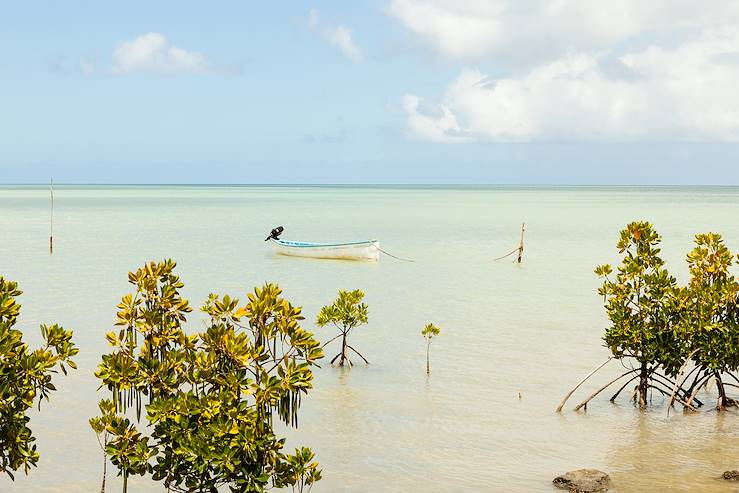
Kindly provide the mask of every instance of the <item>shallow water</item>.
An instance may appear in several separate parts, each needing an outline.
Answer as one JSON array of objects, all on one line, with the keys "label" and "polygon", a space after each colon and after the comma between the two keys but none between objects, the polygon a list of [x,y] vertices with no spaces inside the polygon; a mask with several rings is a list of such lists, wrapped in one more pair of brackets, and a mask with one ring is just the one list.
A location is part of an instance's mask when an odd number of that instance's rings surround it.
[{"label": "shallow water", "polygon": [[[314,492],[475,491],[552,492],[551,478],[572,468],[593,467],[610,471],[617,491],[737,491],[717,478],[723,470],[739,468],[739,416],[733,413],[667,414],[656,395],[652,411],[642,415],[626,399],[612,406],[605,397],[590,404],[587,414],[570,411],[574,404],[621,368],[614,362],[559,415],[552,412],[566,390],[609,355],[599,340],[606,322],[592,269],[599,263],[615,261],[618,230],[631,219],[650,219],[664,238],[663,253],[675,275],[686,278],[684,258],[696,233],[710,230],[723,233],[731,249],[739,251],[739,188],[574,188],[170,187],[56,187],[55,254],[48,255],[48,191],[42,187],[0,187],[0,275],[19,281],[23,290],[21,326],[32,344],[38,343],[38,323],[54,321],[73,329],[80,350],[78,371],[56,381],[59,390],[32,420],[42,458],[37,469],[13,482],[0,477],[1,492],[85,492],[98,490],[103,457],[86,419],[97,412],[96,401],[104,396],[92,374],[106,345],[103,334],[112,328],[117,300],[130,289],[125,274],[150,259],[175,258],[191,304],[199,306],[210,291],[241,296],[263,281],[277,281],[294,304],[303,305],[309,327],[320,307],[334,299],[337,289],[364,289],[370,309],[370,324],[352,334],[352,342],[372,362],[346,371],[325,365],[317,371],[315,389],[303,404],[300,429],[289,431],[289,445],[311,445],[325,471]],[[286,239],[326,241],[378,238],[390,253],[417,260],[406,264],[384,256],[378,264],[276,257],[262,240],[277,223],[286,226]],[[520,222],[526,221],[526,251],[523,265],[491,260],[517,246]],[[443,329],[431,348],[432,375],[425,375],[425,344],[418,332],[431,320]],[[162,492],[160,484],[134,479],[132,492]],[[190,330],[200,329],[199,315],[192,315]],[[328,329],[315,329],[322,340],[333,335]],[[109,491],[118,491],[117,478],[109,478]]]}]

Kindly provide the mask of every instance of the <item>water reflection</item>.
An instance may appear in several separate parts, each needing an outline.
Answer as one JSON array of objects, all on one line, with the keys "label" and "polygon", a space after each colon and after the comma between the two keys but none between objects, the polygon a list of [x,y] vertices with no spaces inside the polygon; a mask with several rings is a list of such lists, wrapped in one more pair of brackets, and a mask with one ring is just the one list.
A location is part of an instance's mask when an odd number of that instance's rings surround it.
[{"label": "water reflection", "polygon": [[[667,418],[666,407],[657,405],[646,412],[635,411],[633,420],[624,426],[620,435],[615,437],[607,454],[606,463],[617,491],[623,492],[640,491],[708,492],[737,492],[737,484],[722,479],[721,474],[726,470],[739,468],[739,431],[736,427],[737,411],[719,413],[710,410],[693,413],[676,413]],[[705,395],[708,402],[716,401],[714,396]]]}]

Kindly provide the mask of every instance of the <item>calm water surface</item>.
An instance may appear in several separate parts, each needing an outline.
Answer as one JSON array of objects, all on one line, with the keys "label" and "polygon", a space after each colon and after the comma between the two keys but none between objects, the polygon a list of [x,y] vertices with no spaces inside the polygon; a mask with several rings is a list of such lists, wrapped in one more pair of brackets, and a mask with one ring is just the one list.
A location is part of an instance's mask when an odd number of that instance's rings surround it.
[{"label": "calm water surface", "polygon": [[[0,187],[0,275],[19,281],[23,290],[21,326],[32,344],[39,342],[38,323],[55,321],[73,329],[80,349],[78,372],[56,382],[59,390],[32,420],[42,458],[37,469],[13,482],[0,477],[0,492],[98,492],[103,457],[87,421],[102,396],[92,372],[106,348],[104,334],[112,328],[117,300],[130,289],[125,274],[150,259],[175,258],[190,302],[198,307],[210,291],[241,296],[265,281],[279,282],[289,299],[303,307],[310,327],[319,308],[333,299],[338,289],[364,289],[370,309],[370,324],[353,333],[352,342],[372,363],[346,371],[324,365],[302,410],[300,430],[288,430],[290,447],[303,444],[314,447],[325,476],[314,492],[428,492],[469,491],[552,492],[551,478],[573,468],[594,467],[610,471],[618,491],[736,491],[716,478],[723,470],[739,468],[739,416],[733,413],[666,416],[664,405],[655,397],[655,408],[642,415],[626,400],[612,406],[605,397],[590,405],[587,414],[568,411],[558,415],[552,412],[565,391],[608,356],[599,339],[606,322],[592,269],[599,263],[615,261],[618,230],[633,219],[650,219],[664,238],[663,255],[680,280],[687,276],[684,260],[695,233],[712,230],[723,233],[731,249],[739,251],[739,189],[520,188],[456,189],[265,187],[56,187],[55,255],[48,255],[48,192],[42,187]],[[378,238],[387,251],[417,260],[406,264],[384,256],[378,264],[288,258],[274,255],[262,240],[277,223],[285,226],[287,239],[324,241]],[[419,331],[429,320],[442,327],[443,333],[432,346],[432,377],[425,375],[425,346]],[[491,260],[516,246],[521,221],[527,224],[525,264]],[[131,492],[161,492],[160,484],[134,479]],[[584,395],[621,369],[615,363],[576,398]],[[192,314],[189,327],[192,332],[202,327],[199,314]],[[334,335],[327,329],[315,329],[322,340]],[[109,491],[118,491],[117,478],[109,478]]]}]

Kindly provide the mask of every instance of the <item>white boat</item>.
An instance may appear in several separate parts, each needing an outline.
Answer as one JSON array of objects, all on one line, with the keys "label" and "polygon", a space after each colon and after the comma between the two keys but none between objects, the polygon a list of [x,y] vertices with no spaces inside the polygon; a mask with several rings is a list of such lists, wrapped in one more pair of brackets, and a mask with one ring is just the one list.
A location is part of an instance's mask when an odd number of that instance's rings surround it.
[{"label": "white boat", "polygon": [[375,240],[341,243],[320,243],[302,242],[282,240],[278,238],[268,238],[274,246],[276,253],[283,255],[327,259],[362,260],[378,261],[380,252],[379,241]]}]

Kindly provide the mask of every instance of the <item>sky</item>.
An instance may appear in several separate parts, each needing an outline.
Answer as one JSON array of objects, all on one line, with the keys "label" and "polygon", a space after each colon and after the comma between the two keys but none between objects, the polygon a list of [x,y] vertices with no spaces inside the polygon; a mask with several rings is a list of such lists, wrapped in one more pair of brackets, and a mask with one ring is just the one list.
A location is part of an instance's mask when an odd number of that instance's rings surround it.
[{"label": "sky", "polygon": [[552,184],[739,185],[739,2],[718,0],[384,0],[255,2],[247,0],[210,2],[180,1],[68,2],[0,1],[0,183],[113,183],[207,183],[240,184],[283,183]]}]

